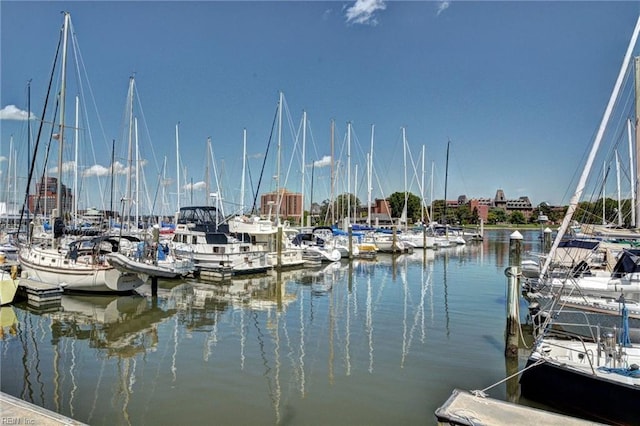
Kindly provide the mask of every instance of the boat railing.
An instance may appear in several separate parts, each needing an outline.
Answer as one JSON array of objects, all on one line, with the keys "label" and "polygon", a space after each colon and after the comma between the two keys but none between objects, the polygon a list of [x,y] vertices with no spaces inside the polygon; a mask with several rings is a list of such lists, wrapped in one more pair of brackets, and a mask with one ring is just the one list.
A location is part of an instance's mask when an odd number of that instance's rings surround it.
[{"label": "boat railing", "polygon": [[[576,341],[580,342],[581,349],[560,343],[556,343],[556,341],[544,340],[541,350],[544,354],[545,351],[545,345],[548,347],[555,347],[566,350],[573,353],[577,353],[578,359],[587,360],[590,368],[593,375],[596,375],[596,366],[600,365],[600,358],[602,353],[601,348],[601,344],[599,334],[599,330],[596,334],[597,352],[598,359],[594,367],[594,355],[592,350],[587,348],[586,342],[592,340],[586,339],[579,335],[574,333],[555,329],[549,329],[545,337],[556,337],[563,340],[570,341]],[[599,329],[599,325],[595,327]]]}]

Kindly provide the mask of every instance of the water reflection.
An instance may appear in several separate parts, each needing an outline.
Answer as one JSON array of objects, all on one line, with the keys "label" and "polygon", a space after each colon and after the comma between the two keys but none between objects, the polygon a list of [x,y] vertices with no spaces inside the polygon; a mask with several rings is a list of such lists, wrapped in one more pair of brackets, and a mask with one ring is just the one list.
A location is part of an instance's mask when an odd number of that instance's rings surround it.
[{"label": "water reflection", "polygon": [[13,307],[11,306],[0,306],[0,341],[5,340],[5,335],[9,337],[17,334],[17,330],[18,320]]},{"label": "water reflection", "polygon": [[[313,422],[336,423],[338,414],[326,413],[326,398],[348,397],[362,405],[353,412],[359,423],[388,423],[390,413],[381,414],[349,390],[351,386],[364,386],[368,397],[388,408],[385,397],[390,391],[407,400],[425,385],[429,341],[437,339],[441,324],[447,339],[452,337],[448,269],[482,258],[483,244],[407,254],[378,256],[377,260],[357,260],[329,265],[321,268],[283,271],[266,276],[250,276],[221,281],[186,280],[181,282],[160,281],[157,297],[151,297],[150,288],[141,287],[141,296],[64,295],[59,309],[48,312],[33,311],[24,305],[16,305],[17,328],[12,336],[5,328],[2,352],[2,390],[90,424],[122,424],[210,422],[213,406],[220,415],[219,423],[257,423]],[[424,423],[424,412],[407,411],[410,423]],[[394,398],[387,404],[403,404]],[[305,407],[304,415],[293,407]]]}]

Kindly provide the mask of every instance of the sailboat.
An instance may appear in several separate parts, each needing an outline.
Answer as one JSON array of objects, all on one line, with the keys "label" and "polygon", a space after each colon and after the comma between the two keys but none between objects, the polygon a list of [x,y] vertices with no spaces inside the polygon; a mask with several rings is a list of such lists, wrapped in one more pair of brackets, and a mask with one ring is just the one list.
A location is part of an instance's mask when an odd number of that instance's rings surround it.
[{"label": "sailboat", "polygon": [[17,265],[10,272],[3,270],[0,273],[0,305],[4,306],[13,302],[18,288],[17,271]]},{"label": "sailboat", "polygon": [[[621,307],[618,319],[619,328],[604,329],[599,322],[591,322],[585,314],[581,323],[566,324],[560,322],[558,314],[562,312],[562,303],[558,294],[558,308],[544,320],[520,380],[521,392],[524,397],[560,407],[580,415],[614,424],[638,424],[638,415],[634,408],[640,396],[640,344],[632,344],[629,332],[629,315],[622,296],[619,301]],[[562,223],[541,269],[540,281],[545,280],[556,251],[567,231],[586,185],[591,169],[622,87],[640,31],[640,15],[637,21],[618,76],[581,176]],[[574,330],[578,325],[587,332],[578,333]]]},{"label": "sailboat", "polygon": [[34,244],[30,235],[28,242],[20,247],[18,258],[24,276],[32,280],[61,286],[65,290],[101,292],[130,292],[141,286],[148,278],[146,274],[128,272],[116,268],[106,260],[105,255],[119,250],[120,242],[117,237],[109,236],[87,237],[74,237],[70,239],[64,235],[65,226],[63,221],[62,190],[62,158],[64,141],[65,121],[66,67],[68,39],[71,32],[71,18],[69,13],[65,12],[62,33],[61,89],[59,99],[59,148],[56,208],[52,215],[54,219],[54,227],[51,241],[47,244]]}]

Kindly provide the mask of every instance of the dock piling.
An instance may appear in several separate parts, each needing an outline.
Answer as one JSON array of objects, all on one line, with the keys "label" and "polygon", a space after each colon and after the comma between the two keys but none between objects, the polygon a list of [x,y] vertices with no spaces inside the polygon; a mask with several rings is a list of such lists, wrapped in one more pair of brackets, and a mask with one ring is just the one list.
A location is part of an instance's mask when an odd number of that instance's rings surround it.
[{"label": "dock piling", "polygon": [[158,277],[156,276],[152,276],[151,279],[151,289],[152,295],[153,297],[157,297],[158,289]]},{"label": "dock piling", "polygon": [[505,271],[507,278],[507,311],[505,353],[506,357],[518,357],[518,348],[520,337],[520,330],[519,311],[518,307],[519,301],[521,252],[523,236],[517,230],[510,235],[509,266]]}]

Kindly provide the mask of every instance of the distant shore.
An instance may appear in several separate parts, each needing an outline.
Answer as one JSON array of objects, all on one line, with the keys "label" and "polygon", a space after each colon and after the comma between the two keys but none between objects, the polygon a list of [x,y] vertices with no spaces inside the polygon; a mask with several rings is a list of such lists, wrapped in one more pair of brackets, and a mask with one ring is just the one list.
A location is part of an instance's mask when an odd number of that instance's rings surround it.
[{"label": "distant shore", "polygon": [[[518,225],[514,224],[486,225],[487,224],[483,225],[484,230],[491,229],[501,230],[506,229],[512,229],[516,230],[523,229],[535,230],[540,229],[540,225],[536,224],[522,224]],[[546,228],[548,227],[553,230],[557,229],[557,225],[547,226],[549,225],[543,227]]]}]

